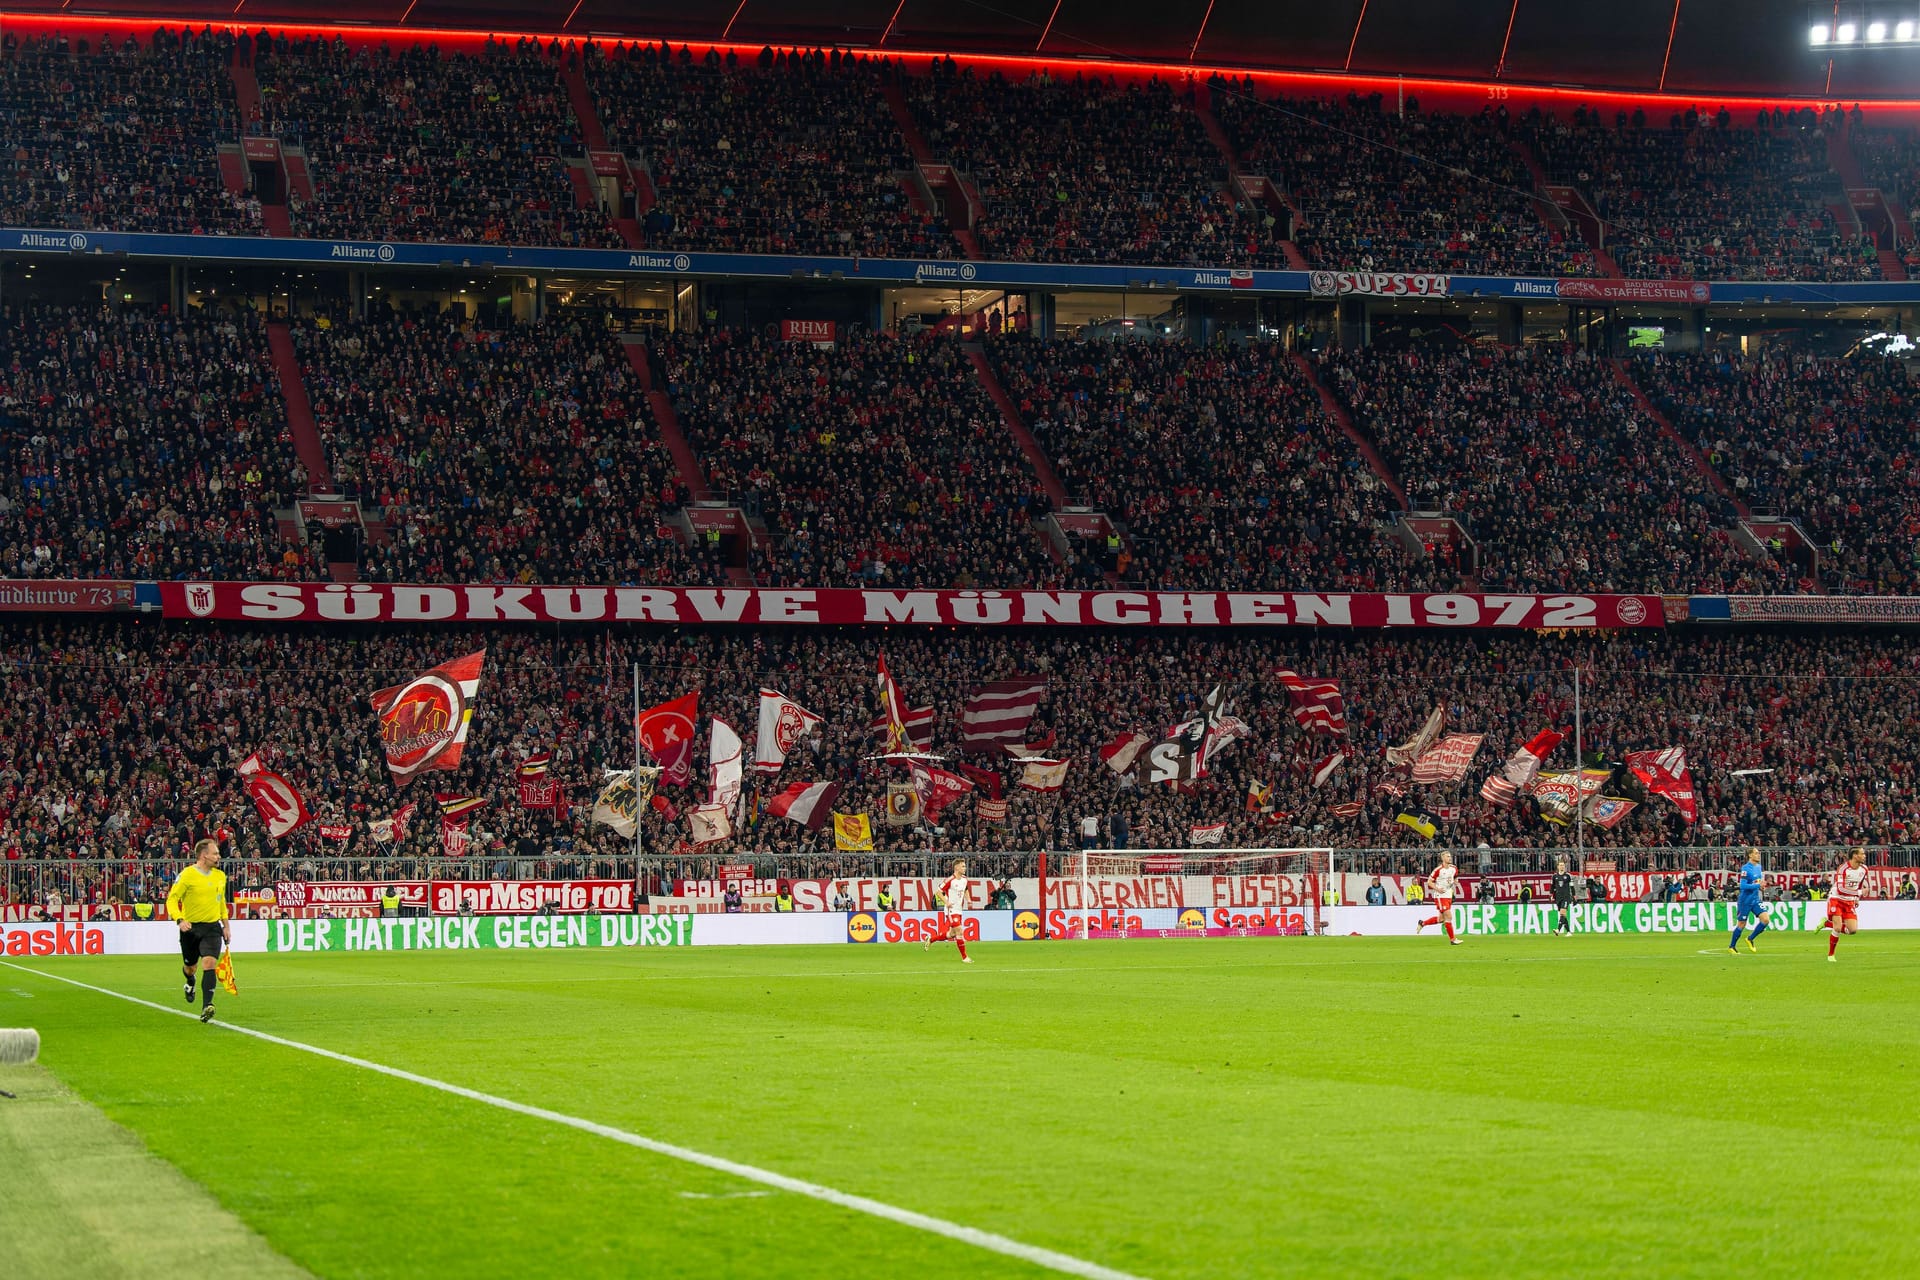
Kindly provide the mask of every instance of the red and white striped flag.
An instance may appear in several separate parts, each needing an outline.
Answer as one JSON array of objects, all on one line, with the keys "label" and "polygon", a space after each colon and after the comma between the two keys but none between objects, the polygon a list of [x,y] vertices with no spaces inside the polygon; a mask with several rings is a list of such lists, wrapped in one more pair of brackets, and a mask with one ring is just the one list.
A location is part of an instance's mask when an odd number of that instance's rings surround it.
[{"label": "red and white striped flag", "polygon": [[1500,807],[1511,807],[1516,801],[1520,789],[1514,783],[1499,774],[1489,776],[1480,791],[1483,800]]},{"label": "red and white striped flag", "polygon": [[1548,729],[1540,732],[1510,755],[1504,766],[1505,779],[1517,788],[1526,788],[1532,783],[1547,759],[1565,737],[1564,733]]},{"label": "red and white striped flag", "polygon": [[770,815],[785,818],[810,830],[818,830],[824,825],[840,790],[840,784],[828,782],[809,783],[795,782],[768,802],[767,811]]},{"label": "red and white striped flag", "polygon": [[1325,757],[1313,762],[1310,772],[1313,787],[1318,788],[1331,779],[1335,772],[1341,768],[1346,758],[1346,754],[1343,750],[1337,749]]},{"label": "red and white striped flag", "polygon": [[935,711],[932,706],[906,710],[903,722],[906,745],[895,747],[891,741],[889,720],[884,712],[870,723],[870,728],[875,732],[889,735],[888,751],[915,751],[924,753],[930,750],[932,745]]},{"label": "red and white striped flag", "polygon": [[1008,744],[1021,742],[1048,685],[1045,677],[1022,677],[982,683],[970,691],[960,721],[960,750],[969,753],[991,753]]},{"label": "red and white striped flag", "polygon": [[1364,810],[1364,802],[1358,801],[1350,801],[1329,806],[1329,813],[1337,817],[1348,818],[1357,816]]},{"label": "red and white striped flag", "polygon": [[1275,673],[1289,692],[1292,703],[1292,713],[1300,728],[1310,733],[1340,735],[1346,732],[1344,701],[1337,681],[1315,679],[1301,676],[1291,670],[1281,669]]}]

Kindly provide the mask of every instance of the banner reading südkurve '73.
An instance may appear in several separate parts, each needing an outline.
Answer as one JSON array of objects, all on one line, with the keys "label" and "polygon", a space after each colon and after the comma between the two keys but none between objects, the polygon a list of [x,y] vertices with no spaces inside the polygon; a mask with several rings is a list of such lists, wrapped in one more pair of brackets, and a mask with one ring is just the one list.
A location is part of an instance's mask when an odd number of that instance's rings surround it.
[{"label": "banner reading s\u00fcdkurve '73", "polygon": [[694,919],[692,915],[609,915],[454,917],[382,919],[331,918],[271,921],[266,950],[277,952],[322,952],[421,951],[613,948],[693,945]]},{"label": "banner reading s\u00fcdkurve '73", "polygon": [[[1679,902],[1667,904],[1625,902],[1576,904],[1571,910],[1571,930],[1576,933],[1731,933],[1734,904],[1727,902]],[[1464,904],[1455,906],[1452,920],[1457,931],[1470,935],[1548,934],[1557,926],[1557,910],[1550,904]],[[1802,931],[1814,929],[1826,918],[1824,902],[1781,902],[1771,904],[1770,923],[1771,928]]]}]

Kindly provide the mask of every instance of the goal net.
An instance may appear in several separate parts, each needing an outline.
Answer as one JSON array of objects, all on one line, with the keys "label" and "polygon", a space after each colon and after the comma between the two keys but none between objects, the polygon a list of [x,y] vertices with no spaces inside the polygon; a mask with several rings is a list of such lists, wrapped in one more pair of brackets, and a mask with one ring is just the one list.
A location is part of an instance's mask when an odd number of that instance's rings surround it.
[{"label": "goal net", "polygon": [[1208,936],[1237,934],[1322,934],[1332,849],[1292,847],[1259,849],[1146,849],[1117,852],[1093,850],[1067,854],[1053,883],[1043,886],[1043,905],[1058,907],[1047,913],[1050,936],[1090,939],[1133,936]]}]

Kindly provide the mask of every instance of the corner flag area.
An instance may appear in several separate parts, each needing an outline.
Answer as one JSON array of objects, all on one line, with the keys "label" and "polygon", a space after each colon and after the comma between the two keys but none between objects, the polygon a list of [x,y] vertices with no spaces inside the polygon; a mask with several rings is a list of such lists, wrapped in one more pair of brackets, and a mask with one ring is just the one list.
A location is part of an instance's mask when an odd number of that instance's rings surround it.
[{"label": "corner flag area", "polygon": [[[85,1239],[92,1253],[21,1252],[33,1274],[131,1274],[161,1256],[197,1274],[432,1275],[833,1277],[863,1274],[1132,1277],[1387,1275],[1805,1277],[1836,1257],[1863,1276],[1919,1269],[1920,1136],[1909,1120],[1920,1009],[1920,934],[1862,933],[1831,966],[1819,938],[1784,931],[1735,956],[1712,934],[1587,937],[1248,939],[978,944],[971,967],[917,948],[784,947],[253,955],[211,1027],[196,1022],[165,959],[54,956],[6,961],[0,972],[0,1024],[41,1031],[41,1067],[2,1067],[0,1222],[10,1240]],[[234,1268],[157,1251],[183,1235],[210,1242]],[[68,1195],[78,1173],[98,1194]]]}]

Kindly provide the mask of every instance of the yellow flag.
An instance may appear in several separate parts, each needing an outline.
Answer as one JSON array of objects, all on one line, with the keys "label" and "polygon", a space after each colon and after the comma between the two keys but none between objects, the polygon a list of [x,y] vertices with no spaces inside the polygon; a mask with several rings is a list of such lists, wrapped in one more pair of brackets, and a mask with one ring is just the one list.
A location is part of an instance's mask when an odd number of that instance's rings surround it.
[{"label": "yellow flag", "polygon": [[237,987],[234,974],[234,969],[230,950],[223,953],[216,967],[215,975],[222,988],[229,994],[237,995]]},{"label": "yellow flag", "polygon": [[1418,813],[1402,813],[1397,816],[1396,822],[1409,827],[1430,841],[1437,834],[1437,825],[1423,812]]},{"label": "yellow flag", "polygon": [[866,814],[843,814],[835,811],[832,816],[837,849],[846,852],[873,852],[873,843],[870,822]]}]

